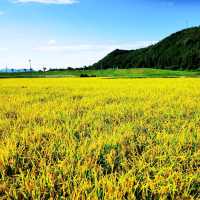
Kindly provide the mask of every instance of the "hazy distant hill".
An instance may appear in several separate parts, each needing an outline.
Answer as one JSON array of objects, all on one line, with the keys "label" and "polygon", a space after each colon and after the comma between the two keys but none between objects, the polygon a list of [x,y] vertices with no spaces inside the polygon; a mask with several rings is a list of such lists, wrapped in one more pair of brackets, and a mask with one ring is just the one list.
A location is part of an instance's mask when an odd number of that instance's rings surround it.
[{"label": "hazy distant hill", "polygon": [[21,69],[7,68],[2,68],[4,69],[0,69],[0,73],[12,73],[25,72],[32,72],[35,70],[31,69],[25,69],[27,68]]},{"label": "hazy distant hill", "polygon": [[200,68],[200,27],[194,27],[192,28],[186,29],[173,34],[154,45],[144,48],[136,50],[121,50],[117,49],[109,54],[101,60],[93,65],[91,68],[96,69],[104,68],[105,69],[114,67],[123,68],[142,67],[146,67],[166,69],[196,69]]}]

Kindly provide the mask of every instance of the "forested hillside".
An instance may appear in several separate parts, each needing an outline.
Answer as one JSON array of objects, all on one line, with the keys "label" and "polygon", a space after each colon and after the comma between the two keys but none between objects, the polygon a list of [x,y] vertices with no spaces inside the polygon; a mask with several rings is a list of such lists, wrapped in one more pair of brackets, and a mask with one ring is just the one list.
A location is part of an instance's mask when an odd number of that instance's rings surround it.
[{"label": "forested hillside", "polygon": [[115,50],[98,62],[94,64],[91,68],[95,69],[99,69],[103,68],[104,69],[116,67],[121,68],[126,68],[141,67],[150,68],[173,69],[196,69],[200,68],[200,27],[195,27],[187,29],[175,33],[166,38],[154,45],[145,48],[134,50],[118,50],[120,49]]}]

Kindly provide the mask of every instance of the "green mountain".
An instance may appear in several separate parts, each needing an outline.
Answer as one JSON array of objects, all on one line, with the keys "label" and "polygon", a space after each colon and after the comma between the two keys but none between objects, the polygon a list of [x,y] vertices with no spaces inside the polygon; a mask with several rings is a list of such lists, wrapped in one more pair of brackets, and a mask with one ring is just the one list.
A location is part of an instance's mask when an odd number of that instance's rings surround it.
[{"label": "green mountain", "polygon": [[200,69],[200,25],[199,27],[195,27],[183,30],[175,33],[166,38],[154,45],[145,48],[134,50],[118,50],[120,49],[115,50],[98,62],[91,66],[92,69],[104,69],[116,67],[121,68],[128,68],[141,67],[150,68],[173,69]]}]

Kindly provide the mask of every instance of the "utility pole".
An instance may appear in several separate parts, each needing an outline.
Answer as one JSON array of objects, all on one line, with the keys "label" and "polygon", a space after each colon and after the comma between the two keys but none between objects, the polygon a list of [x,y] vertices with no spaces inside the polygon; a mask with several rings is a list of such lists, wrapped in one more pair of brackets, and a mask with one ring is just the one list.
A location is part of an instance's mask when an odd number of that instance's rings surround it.
[{"label": "utility pole", "polygon": [[32,65],[31,64],[32,60],[30,58],[28,61],[29,63],[30,71],[32,71]]}]

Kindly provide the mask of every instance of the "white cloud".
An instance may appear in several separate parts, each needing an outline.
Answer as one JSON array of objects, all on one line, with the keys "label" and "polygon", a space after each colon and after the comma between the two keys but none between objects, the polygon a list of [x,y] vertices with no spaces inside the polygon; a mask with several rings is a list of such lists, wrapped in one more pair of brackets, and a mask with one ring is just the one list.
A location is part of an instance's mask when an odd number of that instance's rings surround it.
[{"label": "white cloud", "polygon": [[0,52],[4,52],[8,51],[8,48],[0,47]]},{"label": "white cloud", "polygon": [[21,3],[34,3],[49,4],[66,4],[70,5],[71,4],[77,3],[80,1],[76,0],[17,0],[14,2]]},{"label": "white cloud", "polygon": [[57,41],[55,40],[49,40],[48,43],[48,45],[52,46],[57,44]]},{"label": "white cloud", "polygon": [[87,52],[85,51],[94,52],[104,52],[108,53],[116,49],[126,49],[128,50],[141,48],[146,47],[150,45],[154,44],[158,41],[137,41],[131,44],[84,44],[66,45],[58,45],[56,41],[55,40],[51,40],[49,41],[48,41],[47,45],[45,45],[34,48],[35,51],[48,52]]},{"label": "white cloud", "polygon": [[31,54],[36,56],[32,56],[33,60],[38,63],[37,66],[40,66],[42,62],[45,66],[53,67],[57,67],[61,66],[65,67],[69,66],[74,67],[80,67],[84,65],[90,65],[98,61],[112,51],[116,49],[128,49],[126,50],[136,49],[149,46],[150,45],[154,44],[158,41],[137,41],[129,43],[119,43],[111,41],[112,42],[96,43],[78,43],[80,44],[74,43],[75,44],[70,43],[60,44],[54,40],[49,40],[46,44],[33,48],[33,53]]},{"label": "white cloud", "polygon": [[101,49],[105,49],[112,48],[105,45],[90,45],[86,44],[72,45],[55,45],[57,44],[53,45],[48,43],[48,45],[46,45],[34,48],[34,50],[42,51],[46,51],[50,52],[51,51],[55,52],[68,51],[73,51],[71,52],[78,51],[92,51]]}]

